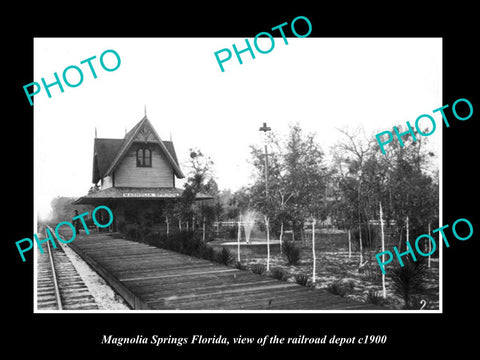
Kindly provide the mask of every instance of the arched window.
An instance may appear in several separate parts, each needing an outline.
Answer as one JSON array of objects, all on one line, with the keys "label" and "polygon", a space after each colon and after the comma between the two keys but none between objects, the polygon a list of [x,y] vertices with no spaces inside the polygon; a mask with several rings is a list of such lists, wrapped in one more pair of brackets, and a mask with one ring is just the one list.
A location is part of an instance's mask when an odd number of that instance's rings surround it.
[{"label": "arched window", "polygon": [[137,167],[141,167],[144,166],[143,157],[144,159],[144,150],[141,148],[140,147],[137,151]]},{"label": "arched window", "polygon": [[137,167],[151,167],[152,165],[152,153],[150,149],[146,148],[141,148],[137,149]]},{"label": "arched window", "polygon": [[152,154],[150,149],[144,149],[144,166],[147,167],[151,167],[152,165]]}]

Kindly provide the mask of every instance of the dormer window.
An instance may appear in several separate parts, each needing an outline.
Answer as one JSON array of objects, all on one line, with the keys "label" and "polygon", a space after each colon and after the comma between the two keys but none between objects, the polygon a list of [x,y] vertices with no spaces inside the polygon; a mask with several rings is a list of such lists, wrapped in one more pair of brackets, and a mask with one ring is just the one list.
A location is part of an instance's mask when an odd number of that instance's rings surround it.
[{"label": "dormer window", "polygon": [[137,167],[151,167],[152,165],[152,153],[150,149],[146,148],[139,148],[136,153],[137,157]]}]

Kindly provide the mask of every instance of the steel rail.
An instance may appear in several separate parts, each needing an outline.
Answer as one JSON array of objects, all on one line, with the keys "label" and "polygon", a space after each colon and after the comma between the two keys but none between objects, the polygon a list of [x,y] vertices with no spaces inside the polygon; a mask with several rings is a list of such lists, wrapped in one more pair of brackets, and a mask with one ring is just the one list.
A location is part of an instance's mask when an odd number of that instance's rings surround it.
[{"label": "steel rail", "polygon": [[53,260],[52,252],[50,246],[51,246],[49,242],[47,242],[47,246],[52,272],[52,274],[54,285],[55,294],[58,306],[58,310],[62,310],[62,304],[56,274],[55,266]]}]

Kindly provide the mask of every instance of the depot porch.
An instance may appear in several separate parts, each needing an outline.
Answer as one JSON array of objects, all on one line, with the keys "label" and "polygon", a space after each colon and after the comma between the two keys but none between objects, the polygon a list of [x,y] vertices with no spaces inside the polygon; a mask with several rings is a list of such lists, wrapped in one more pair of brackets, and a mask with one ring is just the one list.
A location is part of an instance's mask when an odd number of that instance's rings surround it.
[{"label": "depot porch", "polygon": [[[88,204],[94,206],[105,205],[112,211],[114,219],[111,226],[105,230],[112,231],[119,231],[123,233],[127,233],[139,228],[145,228],[154,233],[166,233],[189,228],[199,226],[198,220],[194,219],[189,219],[189,221],[183,221],[173,216],[173,210],[175,206],[182,198],[182,194],[183,190],[176,188],[143,188],[113,187],[103,190],[99,190],[78,199],[74,203],[75,205]],[[99,211],[97,215],[100,223],[108,223],[108,214]],[[197,194],[196,201],[201,202],[210,200],[213,197],[203,194]],[[105,216],[106,221],[102,222]]]}]

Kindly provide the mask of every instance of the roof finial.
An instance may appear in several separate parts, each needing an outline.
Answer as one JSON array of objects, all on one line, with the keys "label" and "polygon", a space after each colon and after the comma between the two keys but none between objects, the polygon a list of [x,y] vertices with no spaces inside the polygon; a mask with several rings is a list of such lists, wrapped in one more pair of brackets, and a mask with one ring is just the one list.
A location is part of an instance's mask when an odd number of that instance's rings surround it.
[{"label": "roof finial", "polygon": [[97,138],[97,129],[95,126],[95,138]]},{"label": "roof finial", "polygon": [[146,105],[145,103],[144,109],[145,117],[147,117],[146,109]]}]

